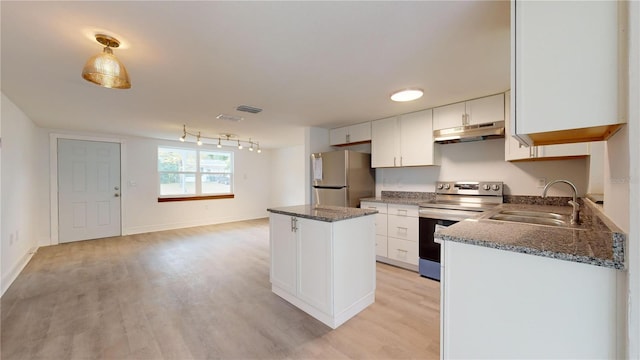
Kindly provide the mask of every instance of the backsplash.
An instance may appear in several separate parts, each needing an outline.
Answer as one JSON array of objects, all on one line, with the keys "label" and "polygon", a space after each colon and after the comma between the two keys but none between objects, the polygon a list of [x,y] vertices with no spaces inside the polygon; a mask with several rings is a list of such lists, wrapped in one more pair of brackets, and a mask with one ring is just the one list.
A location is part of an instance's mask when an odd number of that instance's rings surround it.
[{"label": "backsplash", "polygon": [[381,191],[381,198],[406,199],[416,200],[423,201],[430,201],[435,200],[435,193],[431,192],[421,192],[399,191]]}]

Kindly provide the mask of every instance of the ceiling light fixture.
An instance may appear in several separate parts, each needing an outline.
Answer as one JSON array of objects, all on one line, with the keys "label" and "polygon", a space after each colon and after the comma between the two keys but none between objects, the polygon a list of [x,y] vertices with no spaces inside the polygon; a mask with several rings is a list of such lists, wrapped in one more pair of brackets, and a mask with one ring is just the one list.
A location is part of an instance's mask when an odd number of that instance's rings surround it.
[{"label": "ceiling light fixture", "polygon": [[390,96],[391,100],[398,102],[403,102],[412,101],[421,98],[423,95],[423,91],[424,90],[415,88],[413,89],[405,89],[394,93]]},{"label": "ceiling light fixture", "polygon": [[112,48],[118,48],[120,43],[117,39],[107,35],[101,34],[95,34],[96,41],[105,46],[102,53],[92,56],[86,63],[82,72],[82,77],[86,80],[101,86],[109,88],[122,89],[130,89],[131,83],[126,68],[113,54]]},{"label": "ceiling light fixture", "polygon": [[185,142],[187,134],[186,131],[186,127],[187,126],[183,125],[183,134],[180,138],[181,143],[182,142]]},{"label": "ceiling light fixture", "polygon": [[202,146],[204,143],[204,139],[208,139],[210,140],[217,141],[217,144],[215,143],[217,148],[221,148],[224,146],[236,146],[238,150],[242,150],[246,145],[250,151],[260,153],[262,152],[260,148],[259,142],[255,141],[250,138],[246,140],[239,139],[236,135],[227,133],[223,133],[218,136],[214,137],[209,137],[202,135],[200,131],[196,132],[191,132],[186,130],[186,125],[183,125],[183,134],[179,139],[183,142],[187,141],[187,136],[191,136],[194,137],[198,146]]}]

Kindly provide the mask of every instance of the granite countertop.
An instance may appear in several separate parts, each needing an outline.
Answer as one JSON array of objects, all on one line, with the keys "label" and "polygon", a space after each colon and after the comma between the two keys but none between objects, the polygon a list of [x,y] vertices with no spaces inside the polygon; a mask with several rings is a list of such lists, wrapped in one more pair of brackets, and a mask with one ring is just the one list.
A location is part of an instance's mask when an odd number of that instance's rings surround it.
[{"label": "granite countertop", "polygon": [[461,221],[449,227],[436,232],[435,237],[441,240],[458,242],[517,252],[618,269],[624,269],[624,250],[625,234],[610,221],[590,200],[584,199],[580,214],[581,224],[566,227],[541,225],[494,220],[488,218],[504,210],[527,210],[553,212],[567,216],[571,215],[571,207],[567,206],[532,205],[522,204],[503,204],[472,218]]},{"label": "granite countertop", "polygon": [[390,204],[413,205],[417,206],[421,203],[427,201],[431,201],[435,199],[435,193],[423,192],[416,192],[394,191],[382,191],[380,197],[376,197],[364,198],[360,199],[360,201],[374,202]]},{"label": "granite countertop", "polygon": [[292,206],[266,209],[267,211],[280,214],[327,222],[334,222],[344,220],[375,214],[379,211],[378,210],[333,206],[300,205],[298,206]]}]

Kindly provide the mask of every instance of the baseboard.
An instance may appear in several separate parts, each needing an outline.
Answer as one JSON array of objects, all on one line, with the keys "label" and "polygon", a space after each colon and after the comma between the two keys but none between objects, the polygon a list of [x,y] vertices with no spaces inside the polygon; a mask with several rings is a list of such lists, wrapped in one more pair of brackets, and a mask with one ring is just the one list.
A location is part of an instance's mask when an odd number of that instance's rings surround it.
[{"label": "baseboard", "polygon": [[128,227],[123,229],[123,235],[131,235],[145,233],[180,229],[201,226],[214,225],[232,222],[252,220],[265,218],[265,215],[258,215],[254,217],[242,218],[227,217],[223,218],[216,218],[215,221],[208,220],[204,220],[181,222],[141,226]]},{"label": "baseboard", "polygon": [[7,274],[3,274],[1,281],[2,281],[0,298],[12,284],[25,267],[29,262],[33,256],[37,251],[39,247],[35,247],[26,252],[22,257],[13,267]]}]

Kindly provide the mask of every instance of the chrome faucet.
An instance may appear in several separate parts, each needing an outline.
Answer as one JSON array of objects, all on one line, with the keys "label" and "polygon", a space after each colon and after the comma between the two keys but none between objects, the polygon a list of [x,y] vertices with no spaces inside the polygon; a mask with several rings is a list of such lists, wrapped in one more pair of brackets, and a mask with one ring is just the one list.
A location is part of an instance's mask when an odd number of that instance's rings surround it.
[{"label": "chrome faucet", "polygon": [[567,180],[554,180],[545,185],[544,190],[543,188],[542,198],[546,198],[548,189],[553,185],[560,182],[568,184],[572,188],[573,192],[573,199],[567,202],[573,207],[572,214],[570,220],[570,224],[579,224],[579,216],[580,206],[577,200],[577,189],[573,183]]}]

